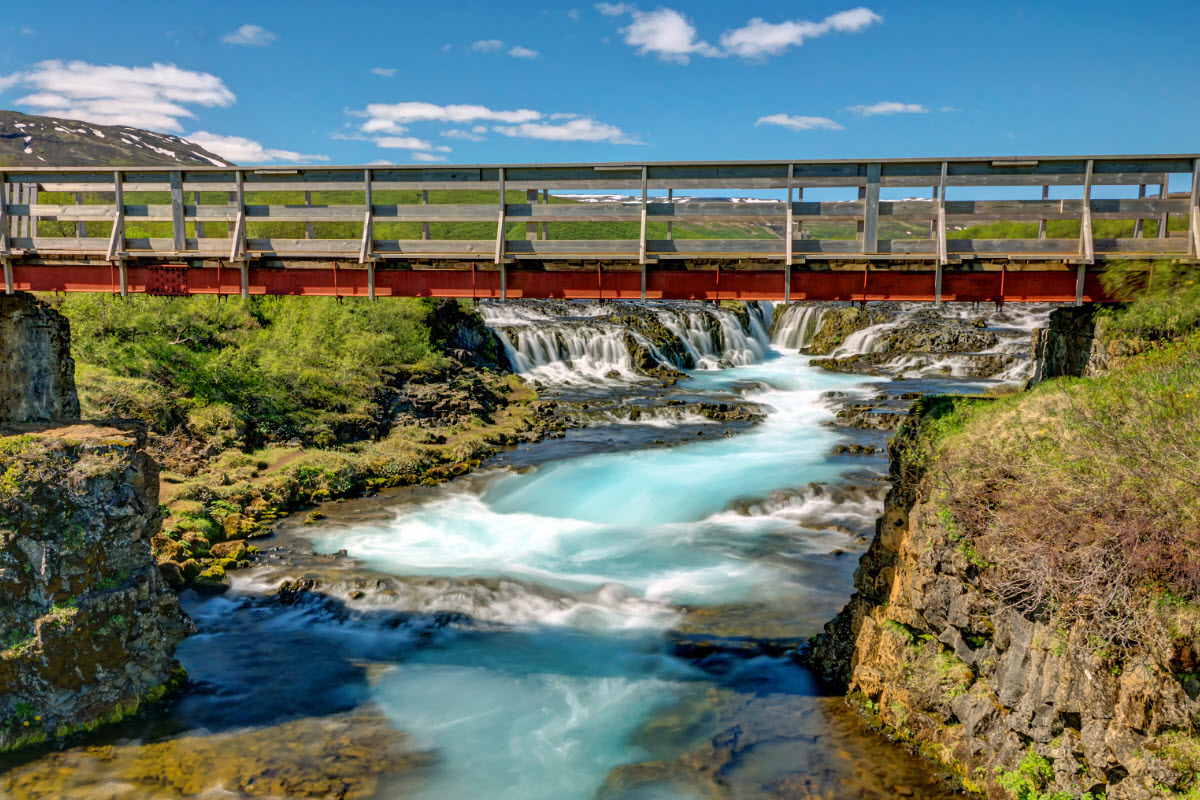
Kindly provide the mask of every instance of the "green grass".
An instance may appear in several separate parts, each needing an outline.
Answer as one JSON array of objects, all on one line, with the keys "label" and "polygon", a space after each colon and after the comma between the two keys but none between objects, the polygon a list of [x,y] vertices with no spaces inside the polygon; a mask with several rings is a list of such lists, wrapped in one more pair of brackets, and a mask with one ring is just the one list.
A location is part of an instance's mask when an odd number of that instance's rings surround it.
[{"label": "green grass", "polygon": [[[1037,239],[1038,222],[1001,221],[947,232],[948,239]],[[1114,220],[1102,219],[1092,221],[1093,237],[1098,239],[1133,238],[1134,220]],[[1079,221],[1064,220],[1048,220],[1046,228],[1046,239],[1079,239],[1081,225]],[[1168,219],[1168,231],[1187,231],[1188,224],[1185,218],[1176,216]],[[1153,238],[1157,237],[1158,221],[1146,220],[1143,226],[1143,238]]]},{"label": "green grass", "polygon": [[1191,638],[1195,615],[1163,607],[1154,601],[1168,592],[1191,609],[1200,597],[1200,331],[1163,343],[1094,380],[1062,379],[1043,383],[1028,392],[982,402],[944,398],[930,401],[924,437],[900,436],[900,447],[909,447],[908,465],[934,472],[951,518],[941,524],[970,550],[990,589],[1013,607],[1036,615],[1051,614],[1065,630],[1082,623],[1094,650],[1119,658],[1132,650],[1161,646],[1179,634]]},{"label": "green grass", "polygon": [[385,303],[333,298],[255,298],[245,302],[208,297],[170,298],[135,296],[123,299],[97,294],[79,294],[53,299],[59,310],[70,319],[79,390],[87,417],[138,417],[163,434],[187,423],[206,437],[220,437],[223,447],[249,436],[250,441],[297,436],[316,442],[333,442],[337,428],[364,424],[377,413],[382,391],[400,370],[430,370],[445,363],[426,323],[432,303],[417,299],[393,299]]}]

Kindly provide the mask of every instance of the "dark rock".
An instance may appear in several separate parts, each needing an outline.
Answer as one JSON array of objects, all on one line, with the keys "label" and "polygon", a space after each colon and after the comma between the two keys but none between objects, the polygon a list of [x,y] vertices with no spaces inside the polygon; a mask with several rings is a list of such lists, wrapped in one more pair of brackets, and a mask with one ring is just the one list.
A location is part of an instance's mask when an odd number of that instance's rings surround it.
[{"label": "dark rock", "polygon": [[[167,582],[184,576],[183,568],[156,564],[150,545],[160,527],[157,467],[145,451],[146,431],[138,424],[79,424],[63,427],[27,424],[0,428],[0,473],[21,476],[0,497],[0,638],[5,648],[0,659],[0,750],[54,735],[58,732],[119,717],[143,699],[160,695],[180,668],[173,651],[193,627]],[[15,724],[29,708],[36,709],[36,724]]]},{"label": "dark rock", "polygon": [[0,423],[45,422],[79,419],[80,410],[74,379],[74,363],[70,351],[70,332],[68,320],[32,295],[22,292],[11,295],[0,294]]}]

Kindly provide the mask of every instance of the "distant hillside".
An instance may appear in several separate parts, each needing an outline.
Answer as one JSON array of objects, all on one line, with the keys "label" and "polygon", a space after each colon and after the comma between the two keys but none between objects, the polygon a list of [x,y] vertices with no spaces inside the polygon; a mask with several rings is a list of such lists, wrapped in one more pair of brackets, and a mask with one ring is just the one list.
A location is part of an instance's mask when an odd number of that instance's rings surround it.
[{"label": "distant hillside", "polygon": [[110,126],[44,116],[34,116],[0,109],[0,167],[71,166],[162,166],[169,165],[234,166],[230,162],[182,138],[124,126]]}]

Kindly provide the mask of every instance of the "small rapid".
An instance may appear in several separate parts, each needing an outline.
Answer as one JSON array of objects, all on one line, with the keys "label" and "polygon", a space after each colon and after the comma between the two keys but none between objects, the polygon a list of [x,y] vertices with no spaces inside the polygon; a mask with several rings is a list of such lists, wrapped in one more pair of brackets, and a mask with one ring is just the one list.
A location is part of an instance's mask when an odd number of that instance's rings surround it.
[{"label": "small rapid", "polygon": [[[692,391],[728,392],[735,383],[759,386],[745,397],[769,410],[765,422],[746,433],[670,447],[607,452],[543,463],[530,470],[493,472],[465,485],[450,484],[420,503],[400,507],[387,520],[315,530],[308,535],[319,552],[340,552],[371,571],[422,587],[435,582],[445,594],[389,590],[387,602],[430,611],[449,607],[502,627],[498,632],[467,637],[435,651],[420,650],[378,677],[371,694],[397,725],[446,756],[446,770],[414,796],[434,798],[462,797],[467,787],[485,785],[496,798],[591,798],[612,768],[652,756],[629,738],[659,710],[693,697],[710,681],[702,671],[664,651],[664,636],[689,618],[689,608],[756,605],[785,620],[807,606],[837,607],[836,595],[796,565],[823,558],[847,546],[847,525],[865,534],[881,504],[881,495],[834,496],[841,469],[824,455],[839,437],[823,423],[833,417],[824,392],[866,392],[862,378],[806,370],[804,356],[783,354],[766,346],[767,359],[731,369],[695,370],[687,384]],[[660,786],[662,797],[687,797]]]}]

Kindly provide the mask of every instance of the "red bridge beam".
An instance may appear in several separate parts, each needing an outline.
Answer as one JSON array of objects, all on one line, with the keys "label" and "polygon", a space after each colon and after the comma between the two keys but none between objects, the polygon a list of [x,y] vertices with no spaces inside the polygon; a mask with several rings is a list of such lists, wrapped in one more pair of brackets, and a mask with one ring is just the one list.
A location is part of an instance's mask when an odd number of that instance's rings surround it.
[{"label": "red bridge beam", "polygon": [[[929,270],[816,271],[793,268],[790,297],[794,301],[934,301],[935,271]],[[1017,271],[943,271],[943,302],[1075,302],[1076,276],[1073,270],[1025,270]],[[654,270],[647,273],[646,298],[658,300],[784,300],[784,274],[782,270]],[[641,274],[637,271],[526,271],[510,269],[507,274],[508,299],[641,299]],[[501,274],[496,268],[484,270],[440,269],[402,270],[376,269],[376,297],[501,298]],[[368,271],[363,268],[273,268],[250,266],[248,271],[250,295],[368,297]],[[241,295],[241,272],[238,268],[128,266],[127,292],[163,295]],[[14,289],[50,292],[119,292],[119,273],[109,265],[30,266],[14,265]],[[1083,302],[1113,302],[1117,299],[1105,292],[1097,271],[1085,275]]]}]

